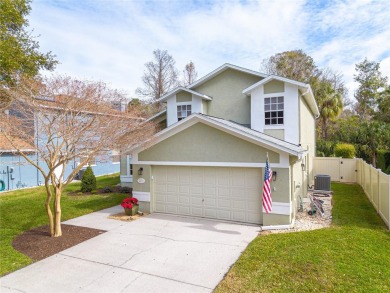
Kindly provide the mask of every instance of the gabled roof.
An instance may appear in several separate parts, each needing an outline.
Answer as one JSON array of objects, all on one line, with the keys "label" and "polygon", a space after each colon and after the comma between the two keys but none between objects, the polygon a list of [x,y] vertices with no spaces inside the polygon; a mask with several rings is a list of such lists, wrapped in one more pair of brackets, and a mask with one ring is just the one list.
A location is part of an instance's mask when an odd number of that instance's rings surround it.
[{"label": "gabled roof", "polygon": [[300,157],[306,152],[308,152],[301,147],[273,137],[230,121],[215,117],[197,113],[193,113],[188,117],[180,121],[161,131],[155,135],[156,139],[152,144],[145,144],[149,147],[173,135],[182,131],[188,127],[198,122],[202,122],[212,127],[216,128],[254,143],[257,143],[267,148],[267,147],[288,153],[295,156]]},{"label": "gabled roof", "polygon": [[190,89],[191,89],[202,84],[221,73],[222,72],[228,69],[231,69],[246,73],[264,78],[268,76],[269,75],[265,74],[255,71],[241,67],[232,64],[226,63],[216,69],[205,76],[197,80],[193,83],[186,87]]},{"label": "gabled roof", "polygon": [[187,92],[200,97],[205,100],[209,100],[208,101],[212,100],[212,98],[208,96],[195,91],[188,88],[182,87],[178,87],[164,95],[156,101],[158,102],[162,102],[167,100],[167,98],[178,93],[178,92],[183,91]]},{"label": "gabled roof", "polygon": [[300,82],[290,79],[283,77],[272,75],[271,75],[243,90],[243,94],[249,96],[253,90],[273,80],[277,80],[282,82],[289,83],[295,85],[297,85],[299,89],[303,90],[303,95],[310,108],[315,116],[318,117],[320,114],[310,85],[305,83]]},{"label": "gabled roof", "polygon": [[148,122],[152,120],[165,114],[166,114],[167,110],[168,109],[165,109],[152,116],[148,118],[145,122]]},{"label": "gabled roof", "polygon": [[[7,153],[11,152],[15,152],[17,151],[15,147],[13,146],[15,146],[19,149],[24,152],[35,152],[35,148],[27,142],[15,136],[11,135],[5,135],[4,133],[0,133],[0,153],[2,152]],[[11,139],[13,143],[12,145],[10,141],[8,140]]]}]

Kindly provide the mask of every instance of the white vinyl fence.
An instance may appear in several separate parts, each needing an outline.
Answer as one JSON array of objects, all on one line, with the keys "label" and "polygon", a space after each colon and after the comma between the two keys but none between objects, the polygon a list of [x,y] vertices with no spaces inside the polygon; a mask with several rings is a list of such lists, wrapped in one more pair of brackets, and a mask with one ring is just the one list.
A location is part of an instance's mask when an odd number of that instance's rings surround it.
[{"label": "white vinyl fence", "polygon": [[329,157],[316,157],[314,160],[314,176],[322,174],[330,175],[332,181],[341,182],[358,183],[363,189],[365,193],[379,214],[390,229],[390,175],[385,174],[379,169],[374,168],[372,165],[368,164],[361,159],[348,159]]}]

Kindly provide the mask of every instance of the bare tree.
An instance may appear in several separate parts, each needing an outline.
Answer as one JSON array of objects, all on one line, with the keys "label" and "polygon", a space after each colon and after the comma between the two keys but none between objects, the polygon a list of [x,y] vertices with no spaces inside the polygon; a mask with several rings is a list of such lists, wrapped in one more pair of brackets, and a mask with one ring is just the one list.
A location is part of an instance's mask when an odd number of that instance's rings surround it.
[{"label": "bare tree", "polygon": [[183,71],[183,79],[182,84],[183,86],[187,86],[191,84],[196,80],[197,76],[197,72],[195,66],[195,65],[191,60],[190,63],[186,64],[185,68]]},{"label": "bare tree", "polygon": [[144,84],[144,88],[137,88],[136,93],[144,97],[148,97],[153,98],[155,101],[170,90],[177,86],[178,82],[178,72],[175,66],[175,61],[172,56],[165,50],[156,49],[158,50],[153,51],[154,60],[149,62],[145,64],[146,69],[142,78]]},{"label": "bare tree", "polygon": [[[71,182],[73,178],[86,163],[96,156],[107,156],[110,150],[119,150],[140,144],[143,140],[151,138],[154,131],[154,125],[146,123],[138,117],[137,111],[131,112],[121,112],[112,108],[111,100],[122,97],[117,91],[107,88],[104,83],[79,81],[66,77],[54,77],[38,83],[34,81],[23,81],[18,88],[18,90],[11,93],[14,100],[10,108],[13,115],[0,114],[0,127],[3,135],[9,142],[28,162],[36,167],[43,176],[47,195],[45,205],[49,221],[51,236],[57,237],[62,235],[61,226],[61,197],[64,187]],[[44,165],[36,163],[21,147],[20,140],[34,146],[41,161],[44,161]],[[74,168],[68,176],[64,178],[65,170],[68,164],[77,159],[80,164]],[[18,140],[12,139],[17,136]]]}]

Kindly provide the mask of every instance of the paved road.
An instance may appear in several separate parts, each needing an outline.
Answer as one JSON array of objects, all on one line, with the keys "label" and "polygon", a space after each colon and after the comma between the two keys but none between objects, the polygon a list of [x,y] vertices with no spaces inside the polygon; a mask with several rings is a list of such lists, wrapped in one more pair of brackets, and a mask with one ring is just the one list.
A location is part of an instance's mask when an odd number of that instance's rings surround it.
[{"label": "paved road", "polygon": [[119,213],[123,209],[119,206],[69,220],[64,223],[75,225],[107,230],[108,232],[10,274],[0,279],[2,293],[11,292],[124,292],[210,292],[216,287],[230,267],[238,258],[247,245],[255,238],[260,228],[256,226],[244,225],[201,219],[159,214],[152,214],[131,222],[125,222],[106,218],[111,214]]}]

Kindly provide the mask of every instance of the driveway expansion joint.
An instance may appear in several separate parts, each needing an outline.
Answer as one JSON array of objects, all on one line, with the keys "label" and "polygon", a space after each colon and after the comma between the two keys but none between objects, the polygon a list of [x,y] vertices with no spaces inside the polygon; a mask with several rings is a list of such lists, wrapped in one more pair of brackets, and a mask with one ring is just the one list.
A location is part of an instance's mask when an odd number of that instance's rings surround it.
[{"label": "driveway expansion joint", "polygon": [[[213,288],[208,287],[200,285],[182,281],[173,279],[171,278],[161,276],[145,272],[127,268],[122,267],[105,263],[94,261],[82,258],[69,255],[63,253],[59,253],[59,255],[60,255],[80,260],[87,262],[89,262],[102,265],[107,266],[118,269],[130,271],[142,274],[143,275],[147,275],[176,282],[197,287],[202,288],[213,290]],[[25,292],[21,291],[21,292],[26,293],[28,292]]]}]

